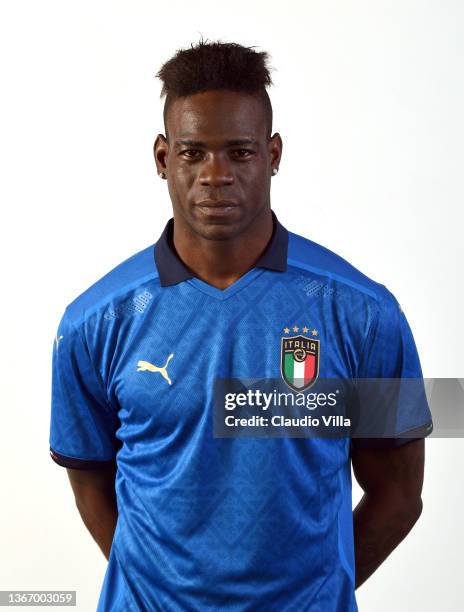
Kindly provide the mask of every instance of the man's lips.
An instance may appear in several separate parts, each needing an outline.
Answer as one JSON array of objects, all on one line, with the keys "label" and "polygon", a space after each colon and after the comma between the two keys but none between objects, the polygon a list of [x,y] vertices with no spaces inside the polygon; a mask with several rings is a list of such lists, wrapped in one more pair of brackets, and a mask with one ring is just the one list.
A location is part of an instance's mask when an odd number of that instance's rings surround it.
[{"label": "man's lips", "polygon": [[234,202],[227,200],[204,200],[197,203],[196,206],[202,213],[208,216],[215,216],[213,217],[224,216],[230,214],[238,210],[239,206]]},{"label": "man's lips", "polygon": [[204,200],[196,203],[197,206],[206,207],[227,207],[238,206],[235,202],[227,200]]}]

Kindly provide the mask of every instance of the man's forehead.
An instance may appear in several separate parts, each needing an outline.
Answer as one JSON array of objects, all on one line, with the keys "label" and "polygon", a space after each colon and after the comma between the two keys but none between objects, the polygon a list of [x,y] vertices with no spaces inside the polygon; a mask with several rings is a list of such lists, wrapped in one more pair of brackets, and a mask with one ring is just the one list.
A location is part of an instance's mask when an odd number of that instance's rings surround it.
[{"label": "man's forehead", "polygon": [[266,124],[262,103],[254,97],[234,92],[203,92],[203,93],[174,100],[169,110],[167,123],[171,138],[175,139],[198,140],[202,137],[219,135],[226,139],[251,139],[256,140],[265,134]]}]

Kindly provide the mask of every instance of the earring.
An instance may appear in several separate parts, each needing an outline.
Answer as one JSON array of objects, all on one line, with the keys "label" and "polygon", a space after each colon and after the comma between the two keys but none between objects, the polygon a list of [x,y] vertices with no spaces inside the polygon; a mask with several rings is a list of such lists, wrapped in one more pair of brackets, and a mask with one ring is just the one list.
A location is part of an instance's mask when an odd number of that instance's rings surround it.
[{"label": "earring", "polygon": [[166,178],[166,174],[163,172],[159,172],[160,179],[161,178],[163,179]]},{"label": "earring", "polygon": [[273,168],[272,171],[272,175],[276,175],[278,172],[278,168]]}]

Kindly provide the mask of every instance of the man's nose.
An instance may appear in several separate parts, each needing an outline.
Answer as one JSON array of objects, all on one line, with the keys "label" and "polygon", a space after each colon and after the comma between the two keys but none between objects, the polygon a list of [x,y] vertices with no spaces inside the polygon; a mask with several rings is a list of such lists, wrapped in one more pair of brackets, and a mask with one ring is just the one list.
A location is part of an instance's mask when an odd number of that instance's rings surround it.
[{"label": "man's nose", "polygon": [[210,185],[216,187],[233,183],[234,179],[230,163],[230,161],[219,155],[211,155],[202,165],[199,176],[199,180],[202,185]]}]

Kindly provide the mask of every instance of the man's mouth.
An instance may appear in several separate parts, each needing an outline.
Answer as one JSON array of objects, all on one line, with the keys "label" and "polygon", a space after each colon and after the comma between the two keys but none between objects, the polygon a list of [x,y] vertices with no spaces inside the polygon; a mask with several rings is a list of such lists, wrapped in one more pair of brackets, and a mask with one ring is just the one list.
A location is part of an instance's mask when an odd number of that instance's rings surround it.
[{"label": "man's mouth", "polygon": [[234,202],[227,200],[204,200],[197,203],[196,206],[202,213],[208,216],[222,216],[230,214],[239,209],[238,205]]}]

